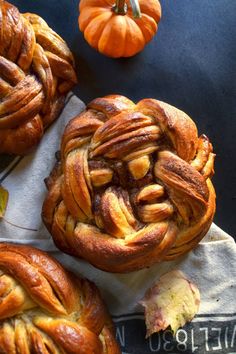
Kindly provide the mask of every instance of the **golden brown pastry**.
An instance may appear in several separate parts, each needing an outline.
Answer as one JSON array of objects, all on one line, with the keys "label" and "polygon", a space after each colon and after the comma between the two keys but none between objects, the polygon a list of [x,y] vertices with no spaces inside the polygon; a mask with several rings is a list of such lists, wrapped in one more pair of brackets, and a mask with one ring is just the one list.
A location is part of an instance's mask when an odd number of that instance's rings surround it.
[{"label": "golden brown pastry", "polygon": [[80,279],[66,272],[59,263],[44,252],[31,247],[0,243],[0,294],[1,298],[0,307],[0,353],[7,354],[27,354],[31,353],[50,354],[119,354],[120,352],[114,336],[112,322],[106,310],[95,285],[87,280]]},{"label": "golden brown pastry", "polygon": [[20,14],[17,8],[8,2],[0,0],[0,153],[17,154],[24,155],[33,147],[38,144],[46,127],[54,121],[58,116],[64,105],[65,96],[77,81],[76,74],[74,68],[74,60],[72,54],[63,39],[56,33],[52,30],[42,18],[35,14],[28,13],[24,14]]},{"label": "golden brown pastry", "polygon": [[198,244],[210,227],[215,211],[215,193],[210,179],[213,172],[214,157],[212,146],[207,137],[203,135],[199,137],[195,124],[185,113],[165,103],[152,99],[145,99],[135,104],[124,96],[112,95],[93,100],[84,112],[70,121],[65,130],[61,145],[61,160],[47,181],[48,193],[43,205],[42,217],[56,244],[64,252],[84,258],[97,267],[110,272],[128,272],[149,266],[154,263],[175,258],[189,251]]}]

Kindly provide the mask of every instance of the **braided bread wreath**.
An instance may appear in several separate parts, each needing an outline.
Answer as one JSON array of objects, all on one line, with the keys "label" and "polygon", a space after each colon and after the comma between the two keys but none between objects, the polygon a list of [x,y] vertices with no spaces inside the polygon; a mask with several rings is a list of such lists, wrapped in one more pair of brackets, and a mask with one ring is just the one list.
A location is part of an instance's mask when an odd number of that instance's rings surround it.
[{"label": "braided bread wreath", "polygon": [[74,68],[74,60],[72,54],[63,39],[49,27],[43,19],[35,14],[28,13],[24,14],[20,14],[17,8],[4,0],[0,0],[0,153],[24,155],[33,147],[38,144],[45,130],[58,116],[64,105],[65,97],[68,92],[77,81],[76,74]]},{"label": "braided bread wreath", "polygon": [[99,293],[95,285],[87,280],[79,278],[63,269],[60,264],[47,254],[32,247],[0,243],[0,294],[1,298],[0,307],[0,353],[11,353],[26,354],[30,353],[55,354],[65,353],[70,354],[119,354],[120,350],[114,336],[112,321],[102,301]]},{"label": "braided bread wreath", "polygon": [[124,96],[111,95],[106,97],[96,99],[89,103],[87,109],[69,122],[63,134],[61,146],[61,162],[57,164],[46,183],[49,190],[43,205],[42,217],[58,248],[67,253],[84,258],[100,269],[112,272],[128,272],[143,268],[164,260],[171,260],[189,251],[198,244],[210,227],[215,211],[215,193],[210,178],[213,173],[214,156],[212,146],[207,137],[203,135],[199,137],[195,124],[185,113],[165,103],[152,99],[144,99],[135,104]]}]

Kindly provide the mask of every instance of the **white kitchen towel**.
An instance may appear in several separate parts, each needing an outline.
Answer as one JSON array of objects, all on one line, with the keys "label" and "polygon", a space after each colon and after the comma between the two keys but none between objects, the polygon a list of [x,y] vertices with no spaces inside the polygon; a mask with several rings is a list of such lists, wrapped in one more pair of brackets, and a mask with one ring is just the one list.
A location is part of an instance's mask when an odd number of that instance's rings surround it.
[{"label": "white kitchen towel", "polygon": [[[68,268],[78,274],[87,277],[98,285],[113,317],[116,327],[116,334],[123,353],[143,354],[150,353],[199,353],[236,354],[236,245],[232,237],[213,224],[209,232],[195,250],[175,261],[155,265],[149,268],[127,274],[117,274],[107,273],[97,269],[83,260],[79,260],[64,254],[56,249],[48,232],[41,221],[41,206],[46,193],[44,180],[49,174],[55,162],[55,153],[60,147],[60,139],[67,122],[84,109],[84,103],[70,93],[67,104],[60,117],[47,131],[37,149],[28,156],[22,158],[16,157],[8,167],[0,173],[0,182],[9,192],[9,201],[7,210],[5,215],[6,219],[18,225],[28,228],[36,229],[38,231],[29,231],[13,227],[2,220],[0,224],[0,240],[28,244],[49,252]],[[199,312],[191,323],[178,330],[175,338],[173,338],[171,332],[167,331],[152,335],[149,339],[145,339],[145,327],[143,309],[138,303],[148,288],[164,273],[174,269],[181,269],[199,287],[201,294],[201,303]]]}]

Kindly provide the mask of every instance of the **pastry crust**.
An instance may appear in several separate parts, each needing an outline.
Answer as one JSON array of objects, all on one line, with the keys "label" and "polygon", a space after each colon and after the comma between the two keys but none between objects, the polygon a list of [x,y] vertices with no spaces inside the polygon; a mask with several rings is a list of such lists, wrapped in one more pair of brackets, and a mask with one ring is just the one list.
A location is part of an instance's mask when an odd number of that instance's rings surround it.
[{"label": "pastry crust", "polygon": [[61,145],[61,160],[47,180],[48,194],[43,204],[42,217],[57,246],[64,252],[84,258],[97,267],[110,272],[128,272],[143,268],[164,260],[173,259],[189,251],[196,246],[209,229],[215,212],[215,193],[210,179],[213,173],[214,157],[211,144],[205,135],[198,137],[197,129],[191,118],[183,112],[165,103],[152,99],[145,99],[135,104],[124,96],[112,95],[93,100],[81,114],[70,121],[63,134]]},{"label": "pastry crust", "polygon": [[32,247],[0,243],[0,292],[1,296],[0,311],[1,324],[0,329],[0,352],[25,354],[30,353],[55,353],[59,354],[70,353],[119,354],[120,350],[114,336],[113,326],[109,314],[105,308],[98,291],[95,285],[87,280],[78,278],[64,270],[61,265],[47,254]]},{"label": "pastry crust", "polygon": [[56,33],[52,30],[42,18],[35,14],[28,13],[24,14],[20,14],[17,8],[6,1],[2,0],[0,3],[0,143],[0,153],[16,154],[23,155],[30,151],[34,146],[38,144],[45,130],[59,115],[64,105],[65,97],[71,88],[78,82],[74,68],[74,61],[73,56],[64,40]]}]

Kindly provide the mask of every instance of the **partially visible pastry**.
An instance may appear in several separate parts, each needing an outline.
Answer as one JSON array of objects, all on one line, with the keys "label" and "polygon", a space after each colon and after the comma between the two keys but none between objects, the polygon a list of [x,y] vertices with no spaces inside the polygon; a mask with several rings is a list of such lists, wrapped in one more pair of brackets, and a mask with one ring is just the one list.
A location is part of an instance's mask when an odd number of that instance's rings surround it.
[{"label": "partially visible pastry", "polygon": [[29,13],[21,14],[16,7],[6,1],[0,0],[0,153],[24,155],[39,143],[46,127],[52,123],[59,115],[64,105],[65,97],[68,92],[77,82],[73,56],[64,40],[48,26],[46,22],[38,15]]},{"label": "partially visible pastry", "polygon": [[63,354],[67,353],[74,354],[119,354],[120,350],[114,336],[113,325],[101,299],[98,291],[95,285],[87,280],[81,279],[65,271],[60,264],[44,252],[38,250],[32,247],[0,243],[0,295],[1,299],[0,306],[0,353],[10,353],[27,354],[31,353],[46,354]]},{"label": "partially visible pastry", "polygon": [[128,272],[143,268],[164,260],[171,260],[191,250],[199,243],[210,227],[215,211],[215,194],[211,179],[214,163],[214,154],[209,139],[203,135],[199,137],[196,126],[188,115],[174,107],[154,99],[144,99],[136,104],[127,98],[119,95],[111,95],[106,97],[95,99],[88,105],[86,110],[69,122],[63,134],[61,145],[61,160],[47,181],[48,193],[44,202],[42,214],[44,222],[52,235],[56,245],[63,251],[76,256],[82,257],[97,267],[110,272]]}]

